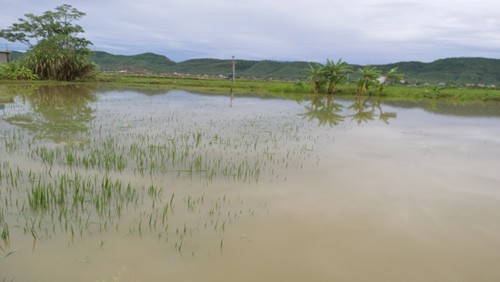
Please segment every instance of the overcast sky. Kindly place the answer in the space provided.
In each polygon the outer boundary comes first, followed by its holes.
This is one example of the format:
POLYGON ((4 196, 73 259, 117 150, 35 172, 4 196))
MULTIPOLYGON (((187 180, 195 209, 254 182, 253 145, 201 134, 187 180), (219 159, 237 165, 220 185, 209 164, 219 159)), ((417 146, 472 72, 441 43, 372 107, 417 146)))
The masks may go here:
MULTIPOLYGON (((233 56, 240 59, 291 61, 300 60, 324 63, 327 58, 335 60, 341 58, 345 61, 356 64, 375 64, 414 60, 426 62, 448 57, 481 57, 500 58, 500 0, 350 0, 141 0, 90 0, 82 1, 0 0, 0 29, 6 28, 28 13, 41 14, 62 4, 70 4, 87 15, 78 22, 85 30, 83 36, 92 41, 94 50, 127 55, 151 52, 164 55, 175 61, 182 61, 195 58, 214 58, 227 59, 233 56)), ((7 43, 10 50, 21 50, 26 49, 23 45, 10 43, 0 38, 0 49, 4 49, 7 43)))

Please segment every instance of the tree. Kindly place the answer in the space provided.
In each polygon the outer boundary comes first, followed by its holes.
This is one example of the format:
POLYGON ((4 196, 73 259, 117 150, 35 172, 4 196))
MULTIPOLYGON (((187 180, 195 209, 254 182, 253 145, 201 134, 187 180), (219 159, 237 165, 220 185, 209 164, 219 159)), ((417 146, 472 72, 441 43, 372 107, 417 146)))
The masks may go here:
POLYGON ((359 77, 357 83, 357 89, 358 95, 359 95, 363 96, 369 88, 369 87, 375 83, 375 80, 379 78, 382 72, 375 67, 369 66, 365 66, 364 68, 358 69, 357 73, 358 73, 359 77))
POLYGON ((309 72, 308 80, 313 83, 313 92, 318 93, 324 85, 328 84, 327 90, 327 94, 331 95, 335 93, 337 85, 344 81, 346 77, 347 73, 352 72, 352 67, 345 62, 340 59, 335 63, 334 61, 327 59, 326 65, 322 66, 318 64, 316 67, 309 65, 309 69, 305 69, 309 72))
POLYGON ((60 6, 56 7, 54 11, 47 11, 39 16, 32 14, 25 14, 25 19, 21 18, 18 23, 14 23, 9 28, 0 30, 0 37, 4 38, 12 42, 18 41, 27 45, 29 49, 22 64, 44 79, 69 80, 74 80, 80 78, 85 78, 93 73, 95 66, 87 57, 90 51, 87 46, 92 44, 90 41, 82 37, 78 37, 78 34, 85 32, 82 27, 73 23, 73 22, 82 18, 85 14, 72 7, 73 6, 65 4, 60 6))
POLYGON ((313 93, 318 93, 324 85, 325 85, 326 81, 323 74, 323 66, 322 66, 318 64, 316 67, 309 65, 309 68, 306 68, 306 70, 309 74, 308 78, 307 79, 313 83, 313 93))
POLYGON ((327 94, 332 95, 336 92, 337 85, 344 81, 346 77, 347 73, 352 72, 352 67, 347 64, 340 59, 336 62, 327 59, 327 64, 323 67, 322 71, 325 78, 328 82, 327 94))

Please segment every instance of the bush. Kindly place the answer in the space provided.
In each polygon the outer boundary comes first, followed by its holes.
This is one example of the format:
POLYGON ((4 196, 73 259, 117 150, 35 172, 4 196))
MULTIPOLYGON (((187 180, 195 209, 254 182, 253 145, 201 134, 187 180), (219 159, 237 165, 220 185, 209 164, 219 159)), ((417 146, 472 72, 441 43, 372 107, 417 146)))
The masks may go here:
POLYGON ((86 50, 75 50, 71 48, 67 48, 61 47, 57 41, 49 40, 44 40, 28 51, 22 61, 22 65, 29 69, 43 79, 70 81, 92 77, 95 73, 96 65, 86 58, 88 53, 86 50))
POLYGON ((0 79, 13 80, 31 80, 38 79, 38 75, 34 74, 31 70, 23 66, 16 62, 10 62, 12 63, 8 63, 0 64, 0 79))

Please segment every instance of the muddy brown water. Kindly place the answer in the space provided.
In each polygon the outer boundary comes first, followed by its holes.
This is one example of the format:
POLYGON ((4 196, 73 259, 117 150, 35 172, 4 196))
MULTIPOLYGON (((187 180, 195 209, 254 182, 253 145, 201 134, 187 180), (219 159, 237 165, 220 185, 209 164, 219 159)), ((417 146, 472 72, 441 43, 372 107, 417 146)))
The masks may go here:
POLYGON ((0 255, 0 278, 7 281, 500 281, 500 106, 489 105, 486 115, 482 105, 460 105, 416 103, 380 103, 376 100, 358 101, 316 99, 301 101, 208 95, 176 91, 143 94, 137 91, 87 91, 77 97, 60 90, 42 89, 28 95, 20 95, 0 109, 1 156, 0 233, 8 226, 8 236, 2 235, 0 255), (44 209, 29 202, 36 185, 59 185, 68 177, 65 203, 55 200, 44 209), (105 177, 131 185, 138 197, 127 202, 118 191, 104 203, 111 207, 100 215, 95 200, 103 194, 105 177), (112 152, 123 157, 127 163, 120 169, 111 165, 84 165, 83 157, 102 154, 111 158, 112 152), (73 196, 78 178, 87 179, 88 196, 80 208, 74 208, 73 196), (55 153, 53 164, 43 160, 41 150, 55 153), (73 152, 76 160, 72 166, 66 152, 73 152), (148 166, 141 171, 142 161, 148 166))

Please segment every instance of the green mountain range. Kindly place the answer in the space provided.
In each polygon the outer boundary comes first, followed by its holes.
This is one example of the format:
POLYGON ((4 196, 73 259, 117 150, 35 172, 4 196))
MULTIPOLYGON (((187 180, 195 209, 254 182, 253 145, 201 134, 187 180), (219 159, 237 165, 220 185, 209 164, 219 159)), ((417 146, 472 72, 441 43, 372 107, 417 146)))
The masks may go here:
POLYGON ((376 66, 380 69, 385 71, 394 67, 399 67, 399 72, 405 74, 405 79, 413 83, 419 82, 422 83, 431 83, 436 84, 441 83, 461 85, 468 84, 483 85, 493 85, 500 86, 500 59, 478 58, 473 58, 463 57, 461 58, 452 58, 440 59, 430 63, 414 62, 402 62, 391 64, 376 66))
MULTIPOLYGON (((385 72, 394 67, 399 67, 399 71, 405 75, 405 80, 412 84, 421 84, 426 83, 437 84, 441 83, 459 85, 469 84, 482 85, 493 85, 500 86, 500 59, 476 58, 462 57, 464 58, 449 58, 437 60, 431 63, 413 62, 402 62, 375 66, 385 72)), ((208 59, 194 59, 181 62, 175 62, 164 56, 152 53, 147 53, 129 56, 123 55, 116 55, 104 52, 97 51, 92 53, 91 58, 99 67, 103 71, 132 72, 159 74, 200 75, 229 77, 232 73, 232 60, 208 59)), ((265 60, 261 61, 245 60, 236 60, 236 75, 239 77, 265 79, 287 79, 294 80, 307 78, 306 68, 311 64, 316 63, 298 61, 288 62, 265 60)), ((14 59, 23 54, 15 51, 12 55, 14 59)), ((361 67, 354 64, 354 69, 361 67)))
MULTIPOLYGON (((90 58, 104 71, 121 71, 134 72, 157 73, 172 73, 198 75, 221 76, 230 76, 232 73, 232 60, 206 59, 194 59, 176 63, 164 56, 150 53, 129 56, 115 55, 104 52, 94 52, 90 58)), ((308 66, 309 62, 290 62, 264 61, 236 60, 235 63, 237 76, 242 77, 253 77, 263 79, 267 78, 286 79, 303 79, 307 77, 307 73, 303 70, 308 66)))

